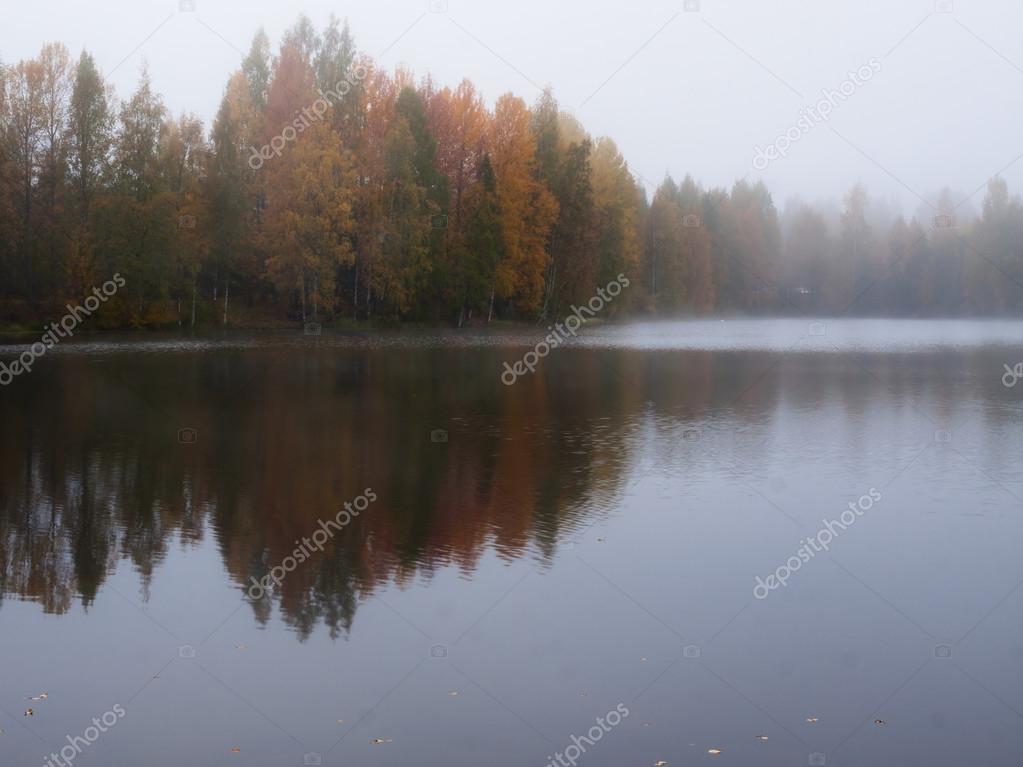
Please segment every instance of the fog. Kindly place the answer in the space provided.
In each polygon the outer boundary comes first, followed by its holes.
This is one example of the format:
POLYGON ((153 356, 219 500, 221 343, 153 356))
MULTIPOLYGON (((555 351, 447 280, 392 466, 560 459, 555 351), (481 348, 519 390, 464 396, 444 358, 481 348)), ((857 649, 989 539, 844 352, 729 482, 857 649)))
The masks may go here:
POLYGON ((1023 6, 1003 0, 960 2, 924 0, 894 4, 877 0, 829 3, 653 0, 636 3, 520 0, 517 4, 456 0, 404 0, 351 4, 306 0, 299 4, 251 0, 197 0, 195 12, 180 12, 178 0, 57 0, 9 6, 0 33, 0 57, 6 64, 36 55, 44 41, 64 41, 74 54, 88 48, 123 99, 133 91, 144 63, 171 112, 195 111, 209 125, 227 82, 260 26, 275 44, 303 10, 320 29, 331 13, 349 20, 358 48, 389 68, 402 64, 447 86, 472 77, 490 103, 509 90, 532 102, 548 84, 564 108, 573 112, 593 135, 613 137, 649 195, 669 171, 676 179, 688 173, 706 186, 729 185, 739 178, 764 179, 780 209, 793 196, 818 205, 834 202, 857 180, 896 212, 912 215, 924 201, 934 205, 940 188, 949 187, 980 208, 985 181, 1000 172, 1013 190, 1023 186, 1020 133, 1023 106, 1017 96, 1023 81, 1018 42, 1023 6), (802 109, 812 107, 873 58, 876 72, 835 105, 827 119, 813 123, 768 168, 753 168, 756 147, 765 148, 799 121, 802 109))

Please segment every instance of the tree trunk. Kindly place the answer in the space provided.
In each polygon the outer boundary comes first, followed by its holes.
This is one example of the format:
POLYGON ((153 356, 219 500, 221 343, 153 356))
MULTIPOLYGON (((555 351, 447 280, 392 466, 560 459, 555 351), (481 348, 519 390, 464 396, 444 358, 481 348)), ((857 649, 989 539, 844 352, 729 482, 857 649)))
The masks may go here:
POLYGON ((193 279, 192 294, 191 319, 191 327, 194 328, 196 320, 196 301, 197 287, 195 279, 193 279))
POLYGON ((556 278, 556 264, 552 258, 550 276, 548 283, 546 295, 544 301, 541 317, 541 319, 546 319, 548 315, 548 308, 549 302, 554 290, 556 278))
POLYGON ((359 282, 359 262, 357 257, 355 262, 354 285, 353 312, 353 319, 357 321, 358 317, 358 304, 359 282))
POLYGON ((223 325, 226 326, 228 321, 229 288, 229 280, 225 280, 224 308, 223 313, 223 325))
POLYGON ((495 296, 495 287, 493 284, 491 294, 487 322, 490 323, 492 319, 494 306, 495 296))

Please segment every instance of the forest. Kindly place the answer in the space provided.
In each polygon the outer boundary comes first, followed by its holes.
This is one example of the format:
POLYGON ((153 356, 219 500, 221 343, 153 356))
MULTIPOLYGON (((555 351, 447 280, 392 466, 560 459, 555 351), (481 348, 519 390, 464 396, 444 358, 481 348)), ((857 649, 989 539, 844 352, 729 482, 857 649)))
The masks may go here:
POLYGON ((622 272, 632 284, 606 315, 655 316, 738 314, 913 316, 1005 315, 1023 310, 1023 205, 999 176, 989 180, 979 213, 960 195, 944 189, 908 219, 871 199, 863 185, 854 184, 834 209, 790 200, 781 212, 763 182, 739 180, 730 188, 705 188, 691 178, 663 180, 651 199, 611 138, 593 138, 546 90, 532 105, 510 92, 490 103, 468 78, 452 89, 401 68, 390 74, 358 51, 349 27, 333 18, 321 32, 302 16, 274 49, 262 30, 227 84, 211 127, 193 114, 170 115, 143 67, 137 89, 121 101, 86 51, 76 60, 61 43, 46 44, 36 58, 0 65, 0 323, 11 328, 47 321, 118 273, 126 284, 89 323, 94 327, 284 326, 306 322, 407 321, 461 325, 503 320, 536 322, 557 319, 622 272))

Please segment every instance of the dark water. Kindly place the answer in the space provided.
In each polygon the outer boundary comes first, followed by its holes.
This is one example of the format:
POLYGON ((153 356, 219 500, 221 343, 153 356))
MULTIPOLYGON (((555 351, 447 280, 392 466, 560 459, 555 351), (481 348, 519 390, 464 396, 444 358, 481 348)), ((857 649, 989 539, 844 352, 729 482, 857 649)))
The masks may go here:
POLYGON ((72 757, 80 765, 545 765, 559 751, 565 764, 620 765, 1020 765, 1023 758, 1023 386, 1004 386, 1005 368, 1023 360, 1023 325, 1018 323, 710 322, 585 328, 578 346, 556 350, 511 387, 499 382, 503 362, 513 363, 538 339, 529 333, 403 333, 351 336, 99 337, 54 350, 0 395, 0 765, 37 766, 118 704, 125 714, 72 757), (249 600, 245 591, 368 488, 377 498, 265 595, 249 600), (753 586, 785 563, 830 521, 833 540, 759 600, 753 586), (832 522, 871 490, 877 498, 843 530, 832 522), (604 721, 591 745, 579 739, 604 721))

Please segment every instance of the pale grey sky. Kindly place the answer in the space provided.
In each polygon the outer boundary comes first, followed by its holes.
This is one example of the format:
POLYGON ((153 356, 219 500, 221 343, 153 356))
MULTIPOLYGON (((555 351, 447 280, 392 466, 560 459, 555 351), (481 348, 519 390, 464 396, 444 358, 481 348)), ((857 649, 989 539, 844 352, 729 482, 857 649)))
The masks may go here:
MULTIPOLYGON (((688 172, 706 185, 730 185, 737 177, 764 178, 780 207, 794 194, 809 200, 838 197, 853 183, 861 180, 875 197, 894 198, 910 214, 946 184, 968 196, 1000 171, 1014 192, 1023 192, 1023 51, 1019 43, 1023 6, 1018 0, 953 0, 923 0, 635 0, 628 2, 565 0, 446 0, 415 0, 333 1, 197 0, 195 13, 181 13, 178 0, 40 0, 6 4, 0 29, 0 58, 7 63, 36 54, 44 41, 64 41, 75 55, 84 47, 93 52, 123 98, 132 91, 145 58, 155 86, 175 114, 187 109, 211 120, 229 75, 261 25, 275 45, 303 10, 321 29, 331 12, 350 21, 359 48, 390 69, 401 63, 450 86, 469 76, 491 102, 509 89, 530 102, 549 83, 564 108, 574 112, 592 134, 611 136, 650 190, 669 171, 678 178, 688 172), (753 168, 754 145, 765 147, 798 121, 801 109, 813 105, 873 57, 877 71, 834 108, 829 119, 803 132, 786 153, 761 170, 753 168)), ((983 190, 972 199, 979 209, 983 190)))

